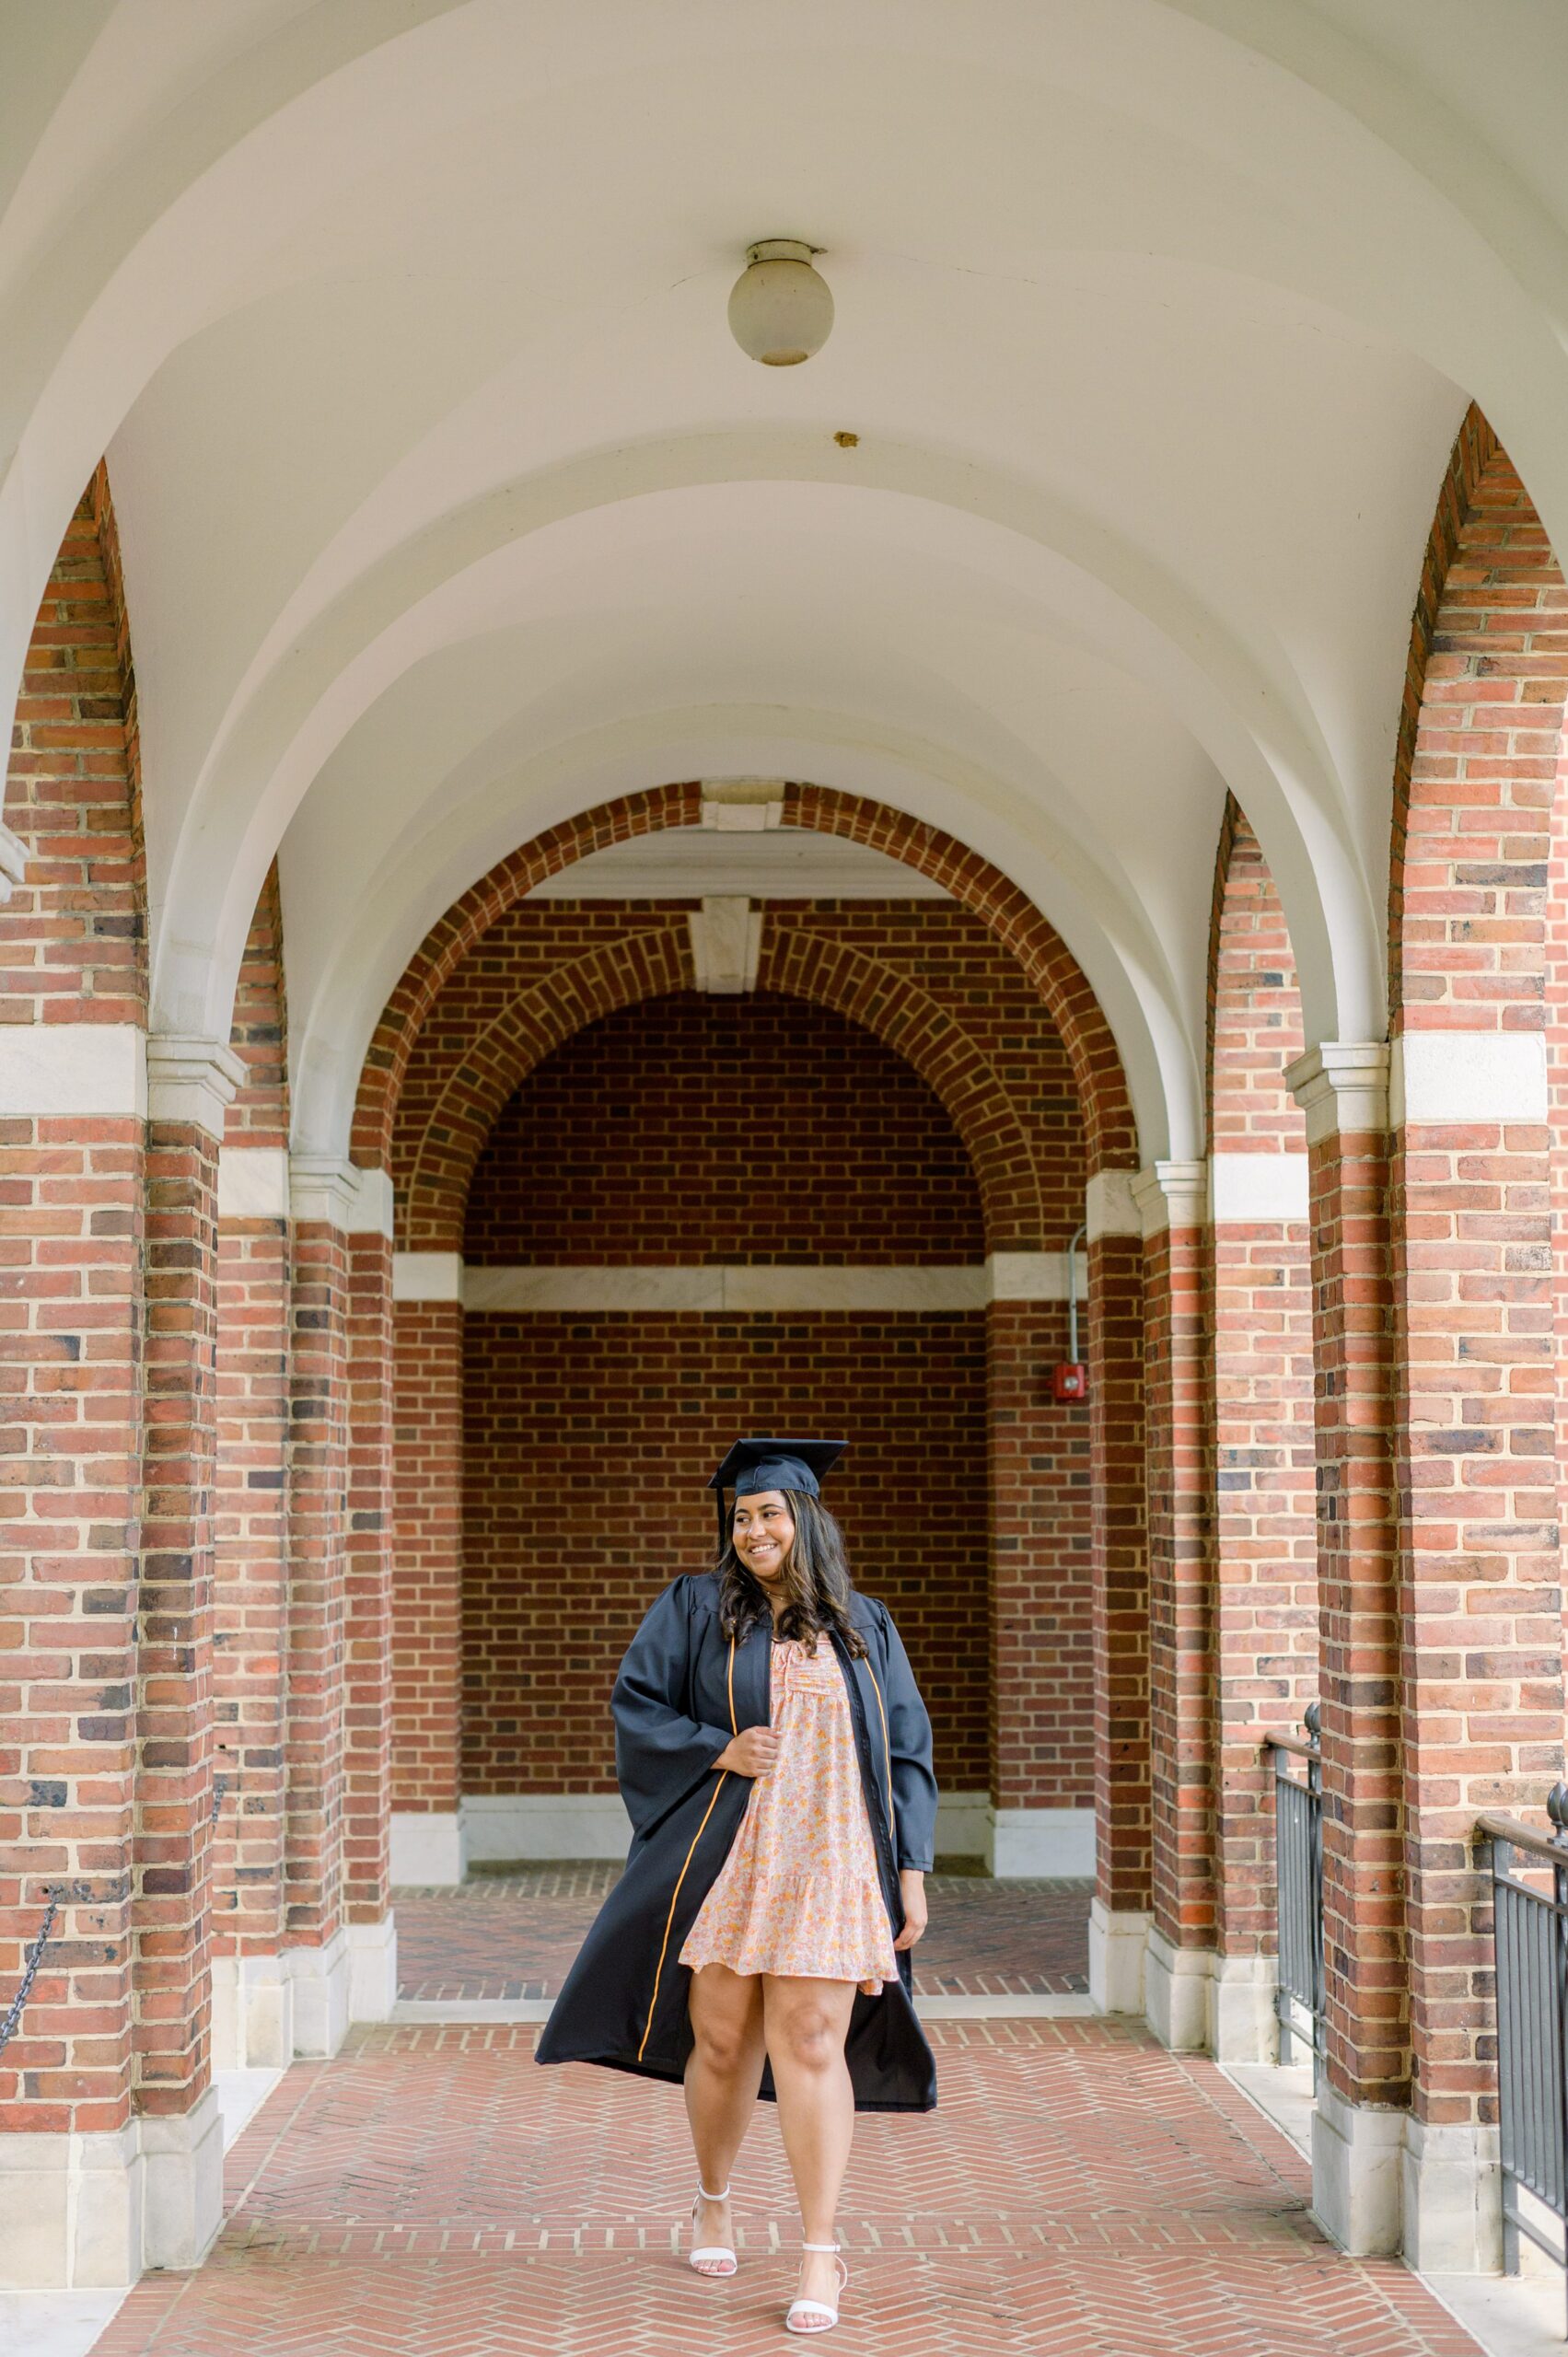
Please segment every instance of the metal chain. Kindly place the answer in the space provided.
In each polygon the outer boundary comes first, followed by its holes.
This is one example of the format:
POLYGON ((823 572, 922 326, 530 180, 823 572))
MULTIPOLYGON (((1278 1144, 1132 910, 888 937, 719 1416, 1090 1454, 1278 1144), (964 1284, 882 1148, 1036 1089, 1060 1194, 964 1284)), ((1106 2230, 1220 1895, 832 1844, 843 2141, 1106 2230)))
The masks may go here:
POLYGON ((24 2007, 29 1998, 60 1906, 60 1895, 52 1893, 41 1931, 32 1947, 25 1952, 25 1968, 20 1985, 0 2026, 0 2053, 4 2050, 16 2031, 24 2007))

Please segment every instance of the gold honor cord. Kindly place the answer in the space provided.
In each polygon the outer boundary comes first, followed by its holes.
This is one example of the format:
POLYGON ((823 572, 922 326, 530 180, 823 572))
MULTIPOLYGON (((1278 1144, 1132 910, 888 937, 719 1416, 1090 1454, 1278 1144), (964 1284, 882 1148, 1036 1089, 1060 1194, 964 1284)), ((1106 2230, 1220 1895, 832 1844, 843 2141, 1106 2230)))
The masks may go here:
MULTIPOLYGON (((656 2014, 662 1970, 677 1904, 686 1872, 729 1771, 721 1771, 718 1782, 689 1850, 673 1890, 656 1971, 652 1997, 644 2033, 637 2052, 637 2061, 642 2061, 656 2014)), ((733 1635, 730 1641, 727 1681, 732 1734, 736 1733, 733 1696, 733 1678, 735 1642, 733 1635)))
POLYGON ((867 1667, 877 1696, 883 1734, 888 1789, 889 1829, 893 1840, 896 1865, 896 1814, 891 1780, 890 1749, 887 1718, 880 1688, 867 1656, 867 1667))

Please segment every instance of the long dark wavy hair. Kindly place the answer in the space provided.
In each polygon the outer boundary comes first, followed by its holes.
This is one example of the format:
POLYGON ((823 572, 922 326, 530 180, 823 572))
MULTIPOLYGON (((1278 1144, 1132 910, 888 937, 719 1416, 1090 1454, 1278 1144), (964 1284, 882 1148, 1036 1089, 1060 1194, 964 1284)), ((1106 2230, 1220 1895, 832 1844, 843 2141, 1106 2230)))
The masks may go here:
MULTIPOLYGON (((782 1575, 787 1600, 777 1625, 778 1635, 807 1641, 814 1654, 818 1635, 826 1630, 838 1635, 852 1658, 866 1655, 867 1644, 849 1615, 853 1585, 842 1533, 834 1517, 813 1496, 784 1489, 784 1495, 796 1525, 796 1536, 784 1558, 782 1575)), ((714 1565, 720 1585, 720 1625, 726 1638, 742 1639, 756 1621, 772 1621, 772 1606, 766 1592, 739 1557, 730 1535, 714 1565)))

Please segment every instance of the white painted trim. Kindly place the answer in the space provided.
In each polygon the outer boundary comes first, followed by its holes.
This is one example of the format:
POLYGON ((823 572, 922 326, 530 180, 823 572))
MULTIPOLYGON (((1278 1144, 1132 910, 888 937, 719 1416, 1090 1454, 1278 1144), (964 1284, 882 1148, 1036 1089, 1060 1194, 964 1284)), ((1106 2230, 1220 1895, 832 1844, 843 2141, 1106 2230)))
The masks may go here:
POLYGON ((1389 1125, 1397 1130, 1409 1123, 1546 1124, 1549 1120, 1546 1039, 1540 1031, 1488 1033, 1419 1030, 1402 1034, 1390 1051, 1389 1125))
POLYGON ((1218 1152, 1210 1156, 1211 1214, 1214 1222, 1252 1225, 1305 1222, 1309 1218, 1309 1165, 1306 1153, 1283 1151, 1254 1154, 1218 1152))
POLYGON ((458 1811, 424 1813, 394 1812, 389 1820, 389 1877, 393 1886, 448 1886, 462 1882, 466 1869, 462 1823, 458 1811))
POLYGON ((1294 1062, 1284 1072, 1284 1082, 1305 1115, 1308 1146, 1338 1134, 1377 1132, 1388 1128, 1389 1050, 1385 1043, 1324 1042, 1294 1062))
POLYGON ((394 1303, 463 1303, 465 1273, 462 1255, 453 1252, 398 1252, 393 1255, 392 1293, 394 1303))
POLYGON ((470 1863, 518 1860, 587 1859, 624 1859, 633 1829, 619 1794, 523 1794, 463 1796, 460 1805, 462 1837, 470 1863))
POLYGON ((1173 1227, 1183 1228, 1202 1227, 1207 1221, 1209 1188, 1207 1162, 1202 1160, 1160 1161, 1132 1176, 1132 1193, 1140 1213, 1143 1234, 1146 1241, 1173 1227))
POLYGON ((987 1860, 990 1872, 998 1878, 1092 1876, 1096 1867, 1095 1814, 1093 1808, 1001 1808, 990 1807, 987 1860))
POLYGON ((1088 1243, 1108 1236, 1142 1237, 1144 1231, 1142 1216, 1134 1192, 1135 1172, 1107 1170, 1096 1173, 1087 1182, 1085 1202, 1085 1225, 1088 1243))
POLYGON ((290 1213, 289 1157, 286 1149, 223 1144, 220 1148, 217 1184, 217 1208, 219 1219, 288 1219, 290 1213))
POLYGON ((145 1120, 147 1113, 146 1037, 139 1025, 68 1024, 0 1025, 0 1118, 56 1119, 75 1116, 145 1120))
POLYGON ((148 1039, 146 1050, 148 1118, 175 1124, 194 1124, 221 1140, 225 1113, 246 1078, 247 1066, 226 1042, 193 1036, 168 1035, 148 1039))
POLYGON ((1096 2011, 1103 2014, 1141 2017, 1144 2014, 1144 1975, 1151 1916, 1144 1910, 1109 1910, 1097 1896, 1091 1900, 1088 1942, 1089 1993, 1096 2011))

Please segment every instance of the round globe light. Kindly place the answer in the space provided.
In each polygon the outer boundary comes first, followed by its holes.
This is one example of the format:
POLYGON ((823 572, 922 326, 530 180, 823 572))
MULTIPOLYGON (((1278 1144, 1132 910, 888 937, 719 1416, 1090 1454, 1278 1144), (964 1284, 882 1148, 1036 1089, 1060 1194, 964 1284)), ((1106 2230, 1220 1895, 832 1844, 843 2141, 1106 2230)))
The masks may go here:
POLYGON ((797 239, 775 238, 760 241, 748 248, 748 265, 732 290, 728 306, 728 322, 738 343, 749 357, 771 367, 798 365, 819 350, 830 331, 835 312, 830 289, 812 266, 813 247, 797 239))

